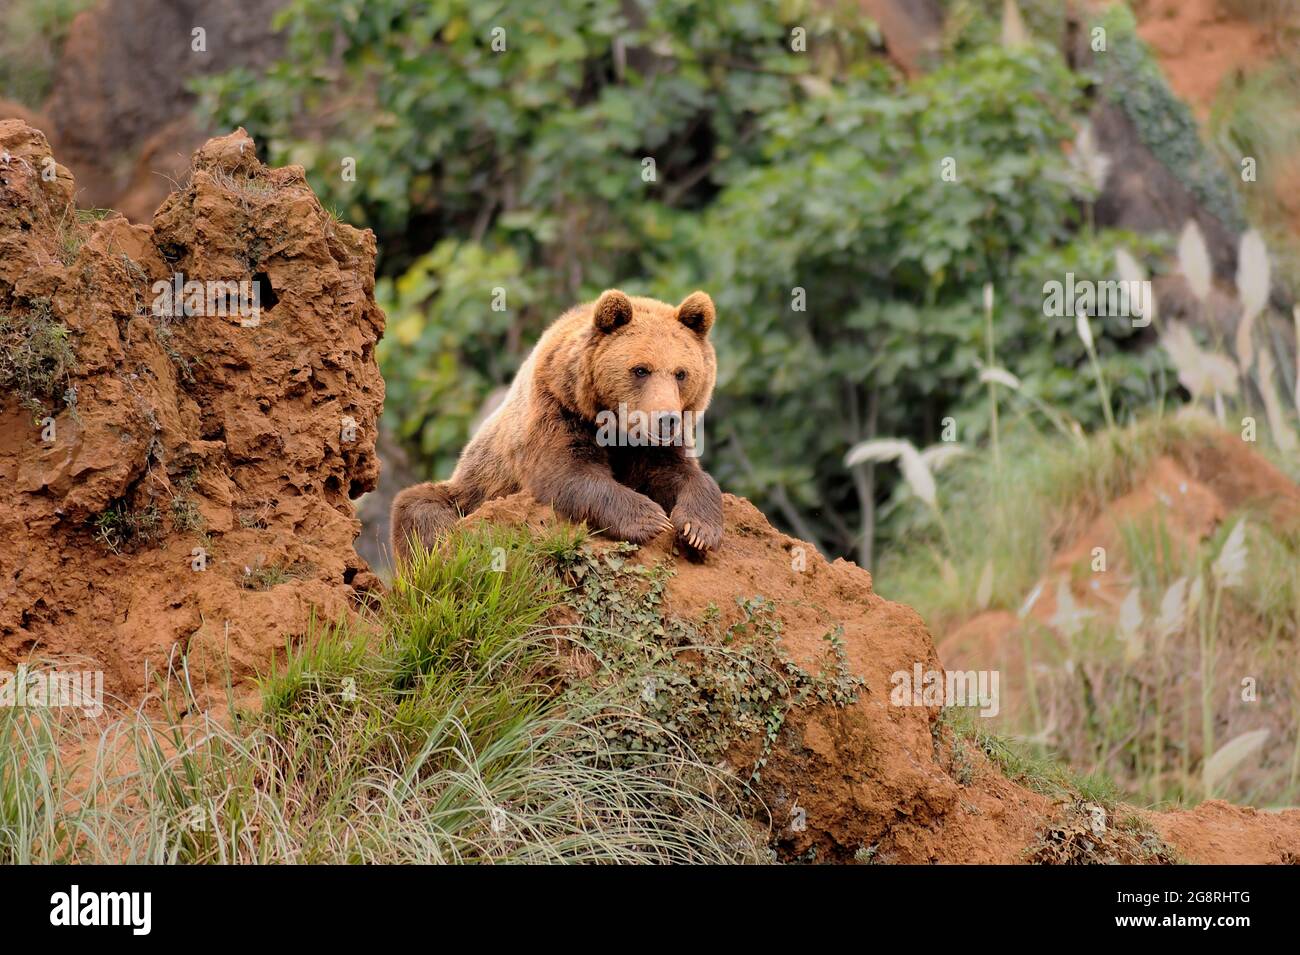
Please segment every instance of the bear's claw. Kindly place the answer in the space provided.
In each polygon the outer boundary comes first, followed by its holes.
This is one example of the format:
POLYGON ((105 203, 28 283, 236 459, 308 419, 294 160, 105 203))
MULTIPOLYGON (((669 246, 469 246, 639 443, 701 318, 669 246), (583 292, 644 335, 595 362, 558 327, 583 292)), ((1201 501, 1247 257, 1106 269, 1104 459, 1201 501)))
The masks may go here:
POLYGON ((722 528, 709 522, 696 519, 684 522, 680 520, 680 515, 674 514, 674 523, 677 530, 677 536, 685 543, 693 549, 700 552, 706 552, 714 549, 720 544, 722 536, 722 528))
POLYGON ((674 528, 673 524, 665 512, 656 504, 646 500, 646 511, 630 521, 617 536, 636 544, 643 544, 674 528))

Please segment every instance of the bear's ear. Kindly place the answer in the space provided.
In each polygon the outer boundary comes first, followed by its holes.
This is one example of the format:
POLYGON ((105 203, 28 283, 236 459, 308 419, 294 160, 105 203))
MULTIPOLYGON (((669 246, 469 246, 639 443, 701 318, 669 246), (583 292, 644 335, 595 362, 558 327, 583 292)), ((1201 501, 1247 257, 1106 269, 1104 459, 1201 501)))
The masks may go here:
POLYGON ((677 309, 677 317, 683 324, 702 337, 707 335, 712 326, 715 316, 715 308, 711 297, 703 291, 695 291, 686 297, 677 309))
POLYGON ((595 326, 600 332, 609 333, 631 321, 633 312, 630 300, 622 291, 611 289, 603 292, 595 304, 593 320, 595 326))

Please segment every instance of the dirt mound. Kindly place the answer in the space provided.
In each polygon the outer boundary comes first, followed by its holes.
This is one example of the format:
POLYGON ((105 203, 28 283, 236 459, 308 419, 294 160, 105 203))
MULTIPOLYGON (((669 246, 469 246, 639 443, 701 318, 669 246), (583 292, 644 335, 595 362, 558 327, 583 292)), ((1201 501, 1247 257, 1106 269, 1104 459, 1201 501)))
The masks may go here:
MULTIPOLYGON (((1300 487, 1233 434, 1211 431, 1183 442, 1154 460, 1128 491, 1077 517, 1059 531, 1060 539, 1044 576, 1034 589, 1039 595, 1027 612, 1032 619, 1046 624, 1057 614, 1059 586, 1064 584, 1070 597, 1083 612, 1114 619, 1132 582, 1132 569, 1123 566, 1124 535, 1132 527, 1158 528, 1170 546, 1168 559, 1177 562, 1200 546, 1230 515, 1244 511, 1275 528, 1300 530, 1300 487), (1096 547, 1107 554, 1107 574, 1088 573, 1096 547)), ((1021 666, 1020 617, 1005 611, 991 610, 965 621, 955 622, 938 647, 945 663, 956 668, 981 665, 997 660, 1014 669, 1021 666)))
POLYGON ((1287 584, 1295 541, 1300 538, 1300 488, 1237 436, 1206 426, 1178 436, 1107 497, 1063 503, 1038 580, 1026 582, 1021 608, 972 610, 932 619, 944 665, 955 670, 994 669, 1002 674, 999 731, 1025 735, 1083 770, 1101 768, 1127 791, 1145 793, 1152 799, 1201 797, 1208 793, 1200 773, 1218 749, 1247 734, 1263 733, 1258 752, 1208 792, 1243 802, 1293 806, 1290 769, 1294 755, 1295 633, 1287 602, 1250 588, 1250 581, 1287 584), (1219 586, 1212 565, 1227 546, 1229 531, 1235 528, 1251 563, 1243 581, 1219 586), (1263 699, 1252 691, 1256 684, 1269 688, 1263 699))
POLYGON ((1149 814, 1152 824, 1165 840, 1178 847, 1189 860, 1202 864, 1300 864, 1300 844, 1297 840, 1297 811, 1271 812, 1233 805, 1219 800, 1210 800, 1191 810, 1149 814))
POLYGON ((238 677, 267 664, 272 653, 318 618, 344 613, 376 580, 352 548, 359 529, 351 499, 374 486, 379 471, 373 443, 385 389, 373 355, 385 321, 373 298, 374 236, 334 221, 316 200, 299 167, 270 170, 257 163, 253 141, 242 131, 211 141, 194 155, 192 180, 165 200, 152 227, 78 215, 72 204, 75 186, 41 133, 15 120, 0 122, 0 331, 3 337, 0 480, 8 490, 0 510, 0 665, 38 657, 103 669, 106 694, 131 701, 146 687, 146 663, 161 667, 177 652, 188 653, 193 680, 220 679, 228 655, 238 677))
MULTIPOLYGON (((777 532, 757 509, 743 499, 724 494, 726 536, 719 551, 698 564, 676 553, 667 537, 641 548, 631 559, 647 566, 662 562, 674 571, 667 583, 665 605, 671 614, 691 618, 720 611, 724 627, 742 613, 742 603, 760 595, 772 601, 780 617, 779 646, 790 661, 814 671, 826 660, 828 634, 838 634, 850 670, 865 682, 847 706, 825 701, 791 711, 772 746, 756 787, 772 816, 783 858, 825 861, 1004 863, 1032 861, 1162 861, 1179 856, 1197 861, 1219 860, 1219 834, 1236 827, 1251 843, 1250 861, 1282 861, 1300 850, 1300 812, 1266 814, 1216 803, 1211 827, 1209 810, 1144 818, 1139 812, 1120 811, 1101 837, 1073 839, 1071 833, 1093 832, 1091 809, 1068 795, 1048 796, 1008 778, 977 744, 959 737, 944 719, 941 706, 891 702, 898 675, 941 668, 929 631, 915 612, 873 593, 871 574, 846 560, 826 561, 810 545, 777 532)), ((522 494, 487 504, 465 520, 542 528, 557 521, 552 511, 522 494)))

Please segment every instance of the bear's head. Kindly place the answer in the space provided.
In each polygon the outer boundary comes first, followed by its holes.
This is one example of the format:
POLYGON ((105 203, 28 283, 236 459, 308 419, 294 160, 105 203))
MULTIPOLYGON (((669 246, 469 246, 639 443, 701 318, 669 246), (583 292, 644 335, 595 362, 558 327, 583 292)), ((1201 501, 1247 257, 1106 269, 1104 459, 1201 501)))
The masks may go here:
POLYGON ((589 411, 625 415, 631 430, 650 444, 680 444, 691 439, 694 424, 708 407, 716 377, 716 354, 708 336, 716 314, 712 299, 702 291, 691 292, 677 307, 654 299, 628 296, 619 290, 607 290, 595 302, 591 315, 591 330, 584 356, 589 411))

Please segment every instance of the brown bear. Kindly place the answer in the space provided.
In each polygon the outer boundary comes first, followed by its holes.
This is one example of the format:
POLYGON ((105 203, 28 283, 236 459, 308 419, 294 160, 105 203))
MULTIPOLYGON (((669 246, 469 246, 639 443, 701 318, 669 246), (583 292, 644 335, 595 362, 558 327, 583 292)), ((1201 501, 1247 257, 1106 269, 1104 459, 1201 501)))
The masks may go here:
POLYGON ((628 542, 643 543, 670 529, 697 554, 716 548, 723 537, 720 486, 700 466, 694 454, 694 426, 710 402, 716 374, 716 355, 708 336, 716 314, 711 297, 697 290, 676 306, 610 289, 593 302, 570 308, 547 329, 519 370, 503 402, 482 425, 462 453, 450 480, 407 487, 393 502, 391 525, 393 554, 399 563, 407 559, 412 538, 429 548, 446 528, 484 502, 526 490, 564 517, 628 542))

